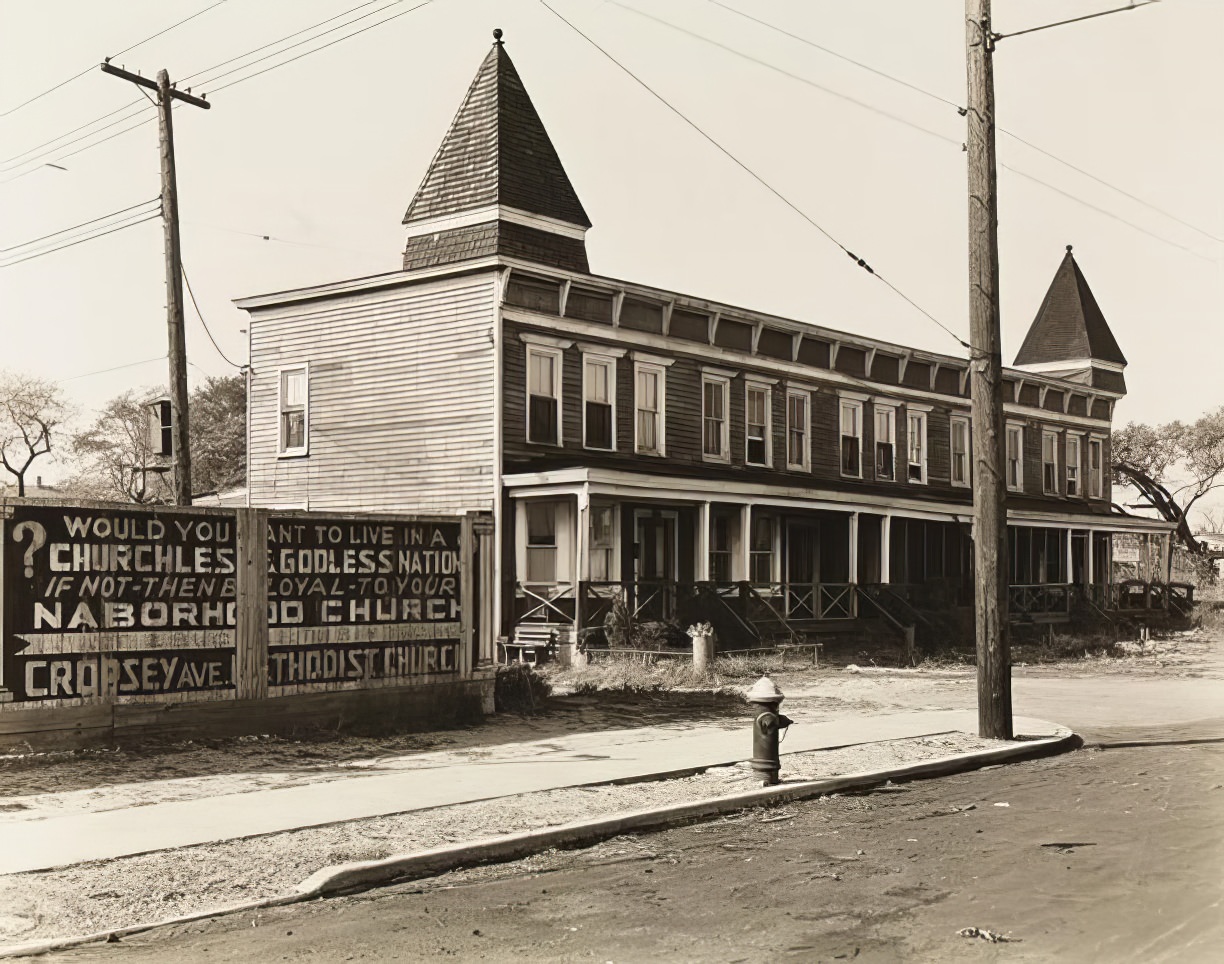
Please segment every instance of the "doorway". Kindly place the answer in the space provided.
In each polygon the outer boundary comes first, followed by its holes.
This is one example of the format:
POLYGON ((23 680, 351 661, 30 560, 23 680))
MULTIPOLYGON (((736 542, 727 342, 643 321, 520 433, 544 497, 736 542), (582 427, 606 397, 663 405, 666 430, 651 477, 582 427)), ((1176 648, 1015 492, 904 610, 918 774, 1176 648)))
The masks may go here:
POLYGON ((674 614, 678 552, 678 513, 674 510, 639 510, 634 511, 634 566, 633 607, 638 618, 660 620, 671 618, 674 614))

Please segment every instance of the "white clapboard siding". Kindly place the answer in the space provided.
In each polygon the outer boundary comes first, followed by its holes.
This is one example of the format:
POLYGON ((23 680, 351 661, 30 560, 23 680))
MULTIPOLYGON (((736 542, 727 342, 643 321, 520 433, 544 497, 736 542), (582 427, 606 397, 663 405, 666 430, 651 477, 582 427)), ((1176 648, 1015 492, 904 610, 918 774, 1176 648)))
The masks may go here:
POLYGON ((491 273, 251 310, 250 487, 252 504, 346 510, 396 510, 443 513, 492 509, 494 452, 494 359, 492 335, 495 312, 495 280, 491 273), (283 458, 279 454, 278 378, 280 369, 309 363, 309 455, 283 458))

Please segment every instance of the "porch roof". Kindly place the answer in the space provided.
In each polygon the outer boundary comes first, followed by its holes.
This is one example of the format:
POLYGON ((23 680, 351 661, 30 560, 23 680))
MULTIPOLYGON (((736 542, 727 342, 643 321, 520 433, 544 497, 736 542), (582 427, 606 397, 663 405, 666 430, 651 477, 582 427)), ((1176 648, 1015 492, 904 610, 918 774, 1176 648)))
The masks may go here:
MULTIPOLYGON (((501 480, 511 498, 557 495, 614 496, 629 499, 698 503, 713 502, 767 506, 785 508, 867 513, 971 524, 973 508, 963 505, 941 505, 928 501, 821 488, 817 486, 784 486, 759 483, 671 476, 591 467, 575 467, 542 472, 507 474, 501 480)), ((1135 532, 1164 533, 1174 529, 1170 523, 1134 516, 1067 511, 1052 507, 1008 508, 1008 522, 1018 525, 1135 532)))

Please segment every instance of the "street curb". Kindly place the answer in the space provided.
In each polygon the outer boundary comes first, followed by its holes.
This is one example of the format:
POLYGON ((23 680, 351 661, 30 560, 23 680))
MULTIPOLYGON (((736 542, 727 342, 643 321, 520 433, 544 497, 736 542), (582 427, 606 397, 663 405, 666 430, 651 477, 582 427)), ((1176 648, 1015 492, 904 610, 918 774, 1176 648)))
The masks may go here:
POLYGON ((0 958, 35 956, 97 942, 116 942, 122 938, 160 928, 196 922, 216 917, 278 907, 436 875, 468 866, 511 861, 552 849, 572 849, 633 832, 662 829, 754 807, 804 800, 841 791, 866 789, 887 783, 942 777, 999 764, 1056 755, 1082 746, 1081 738, 1060 726, 1058 736, 1026 741, 1015 746, 958 754, 887 770, 869 771, 837 777, 762 788, 737 794, 567 824, 548 829, 498 837, 373 861, 359 862, 322 868, 302 882, 295 893, 219 907, 158 921, 120 927, 81 936, 27 943, 0 949, 0 958))

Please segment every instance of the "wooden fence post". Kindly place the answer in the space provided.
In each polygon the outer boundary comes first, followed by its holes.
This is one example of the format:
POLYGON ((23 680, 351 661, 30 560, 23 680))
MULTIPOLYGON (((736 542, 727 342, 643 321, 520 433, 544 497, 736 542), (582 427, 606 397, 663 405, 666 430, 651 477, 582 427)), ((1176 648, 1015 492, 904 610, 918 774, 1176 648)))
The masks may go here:
POLYGON ((236 698, 241 699, 262 699, 268 696, 268 655, 269 635, 268 612, 268 511, 264 509, 238 509, 236 515, 236 527, 238 564, 236 576, 236 698))
POLYGON ((473 632, 475 617, 474 603, 475 599, 474 582, 476 575, 473 568, 475 563, 473 520, 471 514, 464 514, 461 519, 460 532, 460 582, 461 646, 460 676, 466 678, 471 676, 473 667, 473 632))

